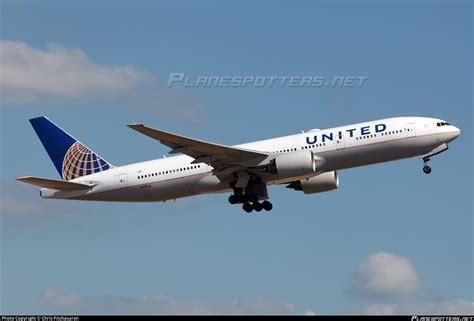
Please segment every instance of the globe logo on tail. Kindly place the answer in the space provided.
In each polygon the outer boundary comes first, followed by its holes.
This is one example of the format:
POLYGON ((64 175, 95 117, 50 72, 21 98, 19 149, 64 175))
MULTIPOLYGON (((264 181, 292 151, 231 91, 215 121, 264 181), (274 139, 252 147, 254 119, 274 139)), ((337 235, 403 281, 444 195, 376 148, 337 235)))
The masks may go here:
POLYGON ((63 160, 62 169, 62 179, 68 181, 80 177, 107 170, 113 167, 100 157, 85 146, 79 142, 75 142, 68 150, 65 155, 63 160))

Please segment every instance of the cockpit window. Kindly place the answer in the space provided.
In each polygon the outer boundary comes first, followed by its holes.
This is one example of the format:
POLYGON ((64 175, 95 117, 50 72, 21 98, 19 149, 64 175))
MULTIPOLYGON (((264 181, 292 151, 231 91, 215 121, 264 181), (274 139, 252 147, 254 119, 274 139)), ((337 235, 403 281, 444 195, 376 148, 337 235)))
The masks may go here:
POLYGON ((445 122, 438 122, 437 125, 439 127, 447 125, 451 125, 449 123, 445 122))

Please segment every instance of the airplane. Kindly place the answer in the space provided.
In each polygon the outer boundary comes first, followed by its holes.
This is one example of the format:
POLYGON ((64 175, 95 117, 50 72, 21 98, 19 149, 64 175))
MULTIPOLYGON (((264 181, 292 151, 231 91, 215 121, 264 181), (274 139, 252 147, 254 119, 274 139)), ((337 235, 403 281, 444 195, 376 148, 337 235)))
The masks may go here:
POLYGON ((267 192, 267 185, 288 185, 285 187, 308 194, 320 193, 333 190, 339 187, 338 171, 356 167, 418 156, 422 156, 424 173, 428 174, 432 171, 428 164, 432 157, 448 149, 448 144, 460 135, 460 129, 441 119, 421 117, 395 117, 326 129, 313 129, 297 134, 231 146, 212 143, 148 127, 142 124, 131 124, 127 126, 171 148, 170 153, 180 155, 120 166, 114 166, 45 117, 41 116, 29 120, 62 179, 58 180, 30 176, 17 178, 18 181, 40 186, 41 198, 77 200, 123 202, 153 202, 173 200, 190 196, 214 193, 231 193, 227 201, 232 204, 241 204, 245 212, 270 211, 273 207, 267 192))

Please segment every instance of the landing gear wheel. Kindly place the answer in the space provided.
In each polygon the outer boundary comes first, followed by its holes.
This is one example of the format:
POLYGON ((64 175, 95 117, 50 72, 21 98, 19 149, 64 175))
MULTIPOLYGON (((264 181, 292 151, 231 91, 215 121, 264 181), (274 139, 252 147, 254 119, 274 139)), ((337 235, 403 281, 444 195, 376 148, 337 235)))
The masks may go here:
POLYGON ((426 174, 430 174, 431 172, 431 167, 430 167, 427 165, 426 164, 423 168, 423 172, 426 174))
POLYGON ((253 209, 258 212, 262 211, 263 207, 261 203, 257 202, 253 203, 253 209))
POLYGON ((237 204, 239 201, 238 196, 233 194, 229 196, 228 201, 231 204, 237 204))
POLYGON ((272 203, 268 201, 264 201, 262 204, 263 209, 265 209, 267 211, 271 211, 273 207, 272 203))
POLYGON ((252 204, 251 204, 247 202, 245 203, 244 203, 242 207, 244 211, 248 213, 252 212, 253 208, 252 204))

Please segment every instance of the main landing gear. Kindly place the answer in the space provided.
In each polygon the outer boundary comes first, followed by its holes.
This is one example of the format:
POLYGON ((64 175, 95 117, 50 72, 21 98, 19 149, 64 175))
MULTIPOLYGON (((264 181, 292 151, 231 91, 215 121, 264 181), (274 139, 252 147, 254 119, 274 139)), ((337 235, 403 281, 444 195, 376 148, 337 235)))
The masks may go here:
POLYGON ((271 211, 273 207, 272 203, 266 200, 260 203, 257 196, 251 194, 247 195, 235 193, 229 196, 228 200, 230 204, 243 204, 242 207, 245 212, 250 213, 254 210, 257 212, 261 212, 263 210, 267 211, 271 211))
POLYGON ((237 187, 235 183, 231 185, 235 193, 229 196, 228 200, 230 204, 242 204, 242 207, 245 212, 250 213, 255 210, 256 212, 260 212, 263 210, 268 211, 272 210, 273 206, 268 200, 267 186, 258 178, 250 178, 245 187, 237 187), (261 202, 259 201, 264 200, 261 202))
POLYGON ((431 160, 431 157, 441 153, 447 150, 448 150, 448 145, 445 143, 442 144, 438 146, 428 153, 424 155, 422 155, 423 163, 423 172, 426 174, 430 174, 432 170, 431 171, 431 167, 426 164, 431 160))
POLYGON ((263 210, 262 209, 266 211, 271 211, 273 207, 272 203, 266 200, 262 202, 261 203, 257 201, 252 203, 250 202, 245 202, 242 206, 243 210, 248 213, 251 213, 254 209, 256 212, 260 212, 263 210))

